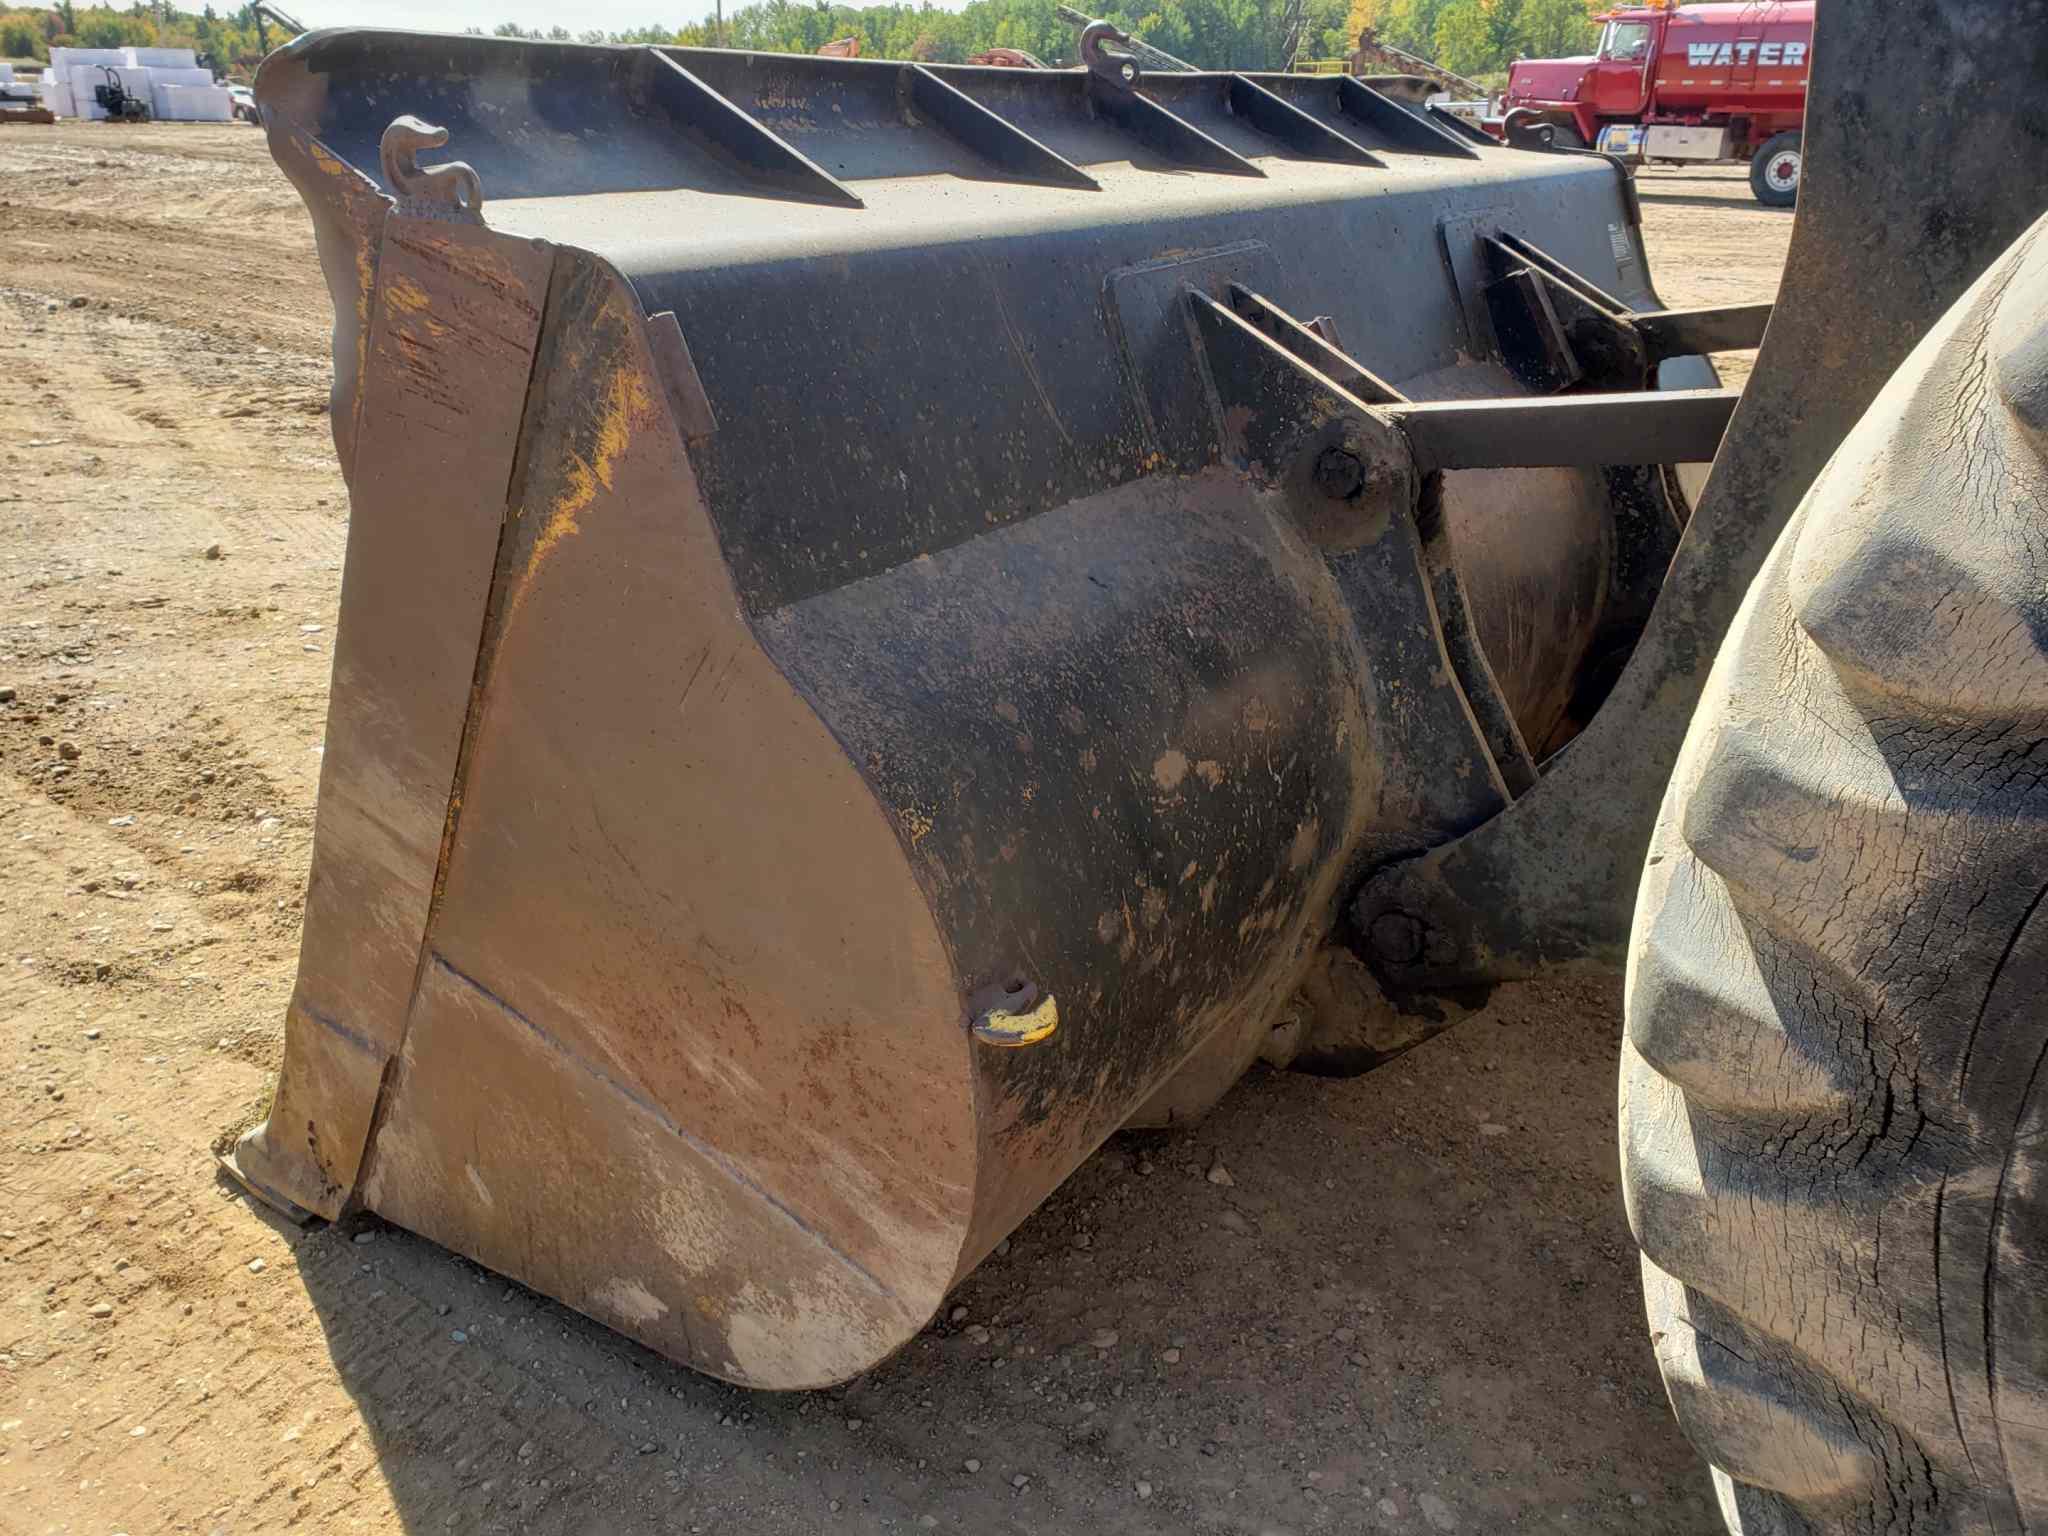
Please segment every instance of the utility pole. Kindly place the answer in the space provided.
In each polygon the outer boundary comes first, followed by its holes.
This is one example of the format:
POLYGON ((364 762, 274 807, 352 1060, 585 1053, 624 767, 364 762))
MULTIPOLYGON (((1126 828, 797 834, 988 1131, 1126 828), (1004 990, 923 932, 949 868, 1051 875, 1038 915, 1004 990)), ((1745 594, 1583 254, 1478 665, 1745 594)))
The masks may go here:
POLYGON ((714 34, 714 46, 722 47, 725 45, 722 15, 722 0, 716 0, 714 34))

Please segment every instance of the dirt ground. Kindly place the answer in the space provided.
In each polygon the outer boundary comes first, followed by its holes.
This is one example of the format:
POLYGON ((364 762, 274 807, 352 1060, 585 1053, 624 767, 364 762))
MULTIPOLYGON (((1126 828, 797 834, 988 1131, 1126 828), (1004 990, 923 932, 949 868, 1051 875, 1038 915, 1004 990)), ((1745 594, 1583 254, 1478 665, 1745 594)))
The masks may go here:
MULTIPOLYGON (((377 1225, 292 1230, 216 1179, 208 1145, 248 1115, 278 1057, 308 860, 347 507, 325 420, 329 313, 304 216, 253 129, 167 125, 0 128, 0 1052, 0 1530, 8 1533, 850 1531, 1716 1531, 1706 1477, 1672 1425, 1640 1323, 1637 1271, 1616 1191, 1613 1110, 1619 988, 1586 980, 1506 989, 1486 1014, 1375 1075, 1342 1084, 1259 1072, 1192 1134, 1116 1138, 965 1284, 950 1315, 899 1357, 840 1392, 760 1397, 697 1377, 426 1242, 377 1225), (1235 1186, 1200 1176, 1219 1157, 1235 1186)), ((1662 295, 1673 305, 1770 296, 1791 219, 1755 208, 1739 171, 1646 172, 1645 215, 1662 295)))

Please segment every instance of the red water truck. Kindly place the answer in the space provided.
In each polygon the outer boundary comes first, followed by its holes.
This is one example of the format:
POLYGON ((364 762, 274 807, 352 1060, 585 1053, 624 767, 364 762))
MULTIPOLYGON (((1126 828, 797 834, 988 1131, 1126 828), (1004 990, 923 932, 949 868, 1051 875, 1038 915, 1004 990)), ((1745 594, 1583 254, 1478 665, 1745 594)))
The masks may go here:
POLYGON ((1620 9, 1602 14, 1598 51, 1591 57, 1517 61, 1511 66, 1499 127, 1508 137, 1599 149, 1632 163, 1749 161, 1753 194, 1765 206, 1791 207, 1796 199, 1800 167, 1800 138, 1810 62, 1815 0, 1753 0, 1749 3, 1708 3, 1620 9))

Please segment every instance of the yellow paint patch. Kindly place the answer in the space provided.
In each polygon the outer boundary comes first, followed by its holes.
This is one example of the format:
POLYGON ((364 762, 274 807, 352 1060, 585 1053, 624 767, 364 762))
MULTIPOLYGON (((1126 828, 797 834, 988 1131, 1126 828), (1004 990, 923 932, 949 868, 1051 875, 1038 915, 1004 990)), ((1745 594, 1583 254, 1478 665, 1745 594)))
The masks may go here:
POLYGON ((1039 1043, 1057 1032, 1059 1016, 1056 998, 1048 993, 1032 1008, 1019 1012, 996 1007, 983 1014, 973 1025, 975 1037, 985 1043, 1004 1048, 1017 1048, 1039 1043))
POLYGON ((421 314, 428 310, 432 301, 424 290, 407 277, 399 276, 387 285, 385 292, 387 301, 393 308, 409 314, 421 314))
POLYGON ((342 178, 353 174, 353 169, 338 157, 318 139, 298 141, 319 171, 331 177, 342 178))
MULTIPOLYGON (((357 292, 355 297, 354 368, 352 380, 352 397, 349 403, 349 422, 352 429, 359 414, 367 377, 368 349, 375 278, 375 261, 369 241, 362 237, 355 242, 354 257, 357 276, 357 292)), ((345 470, 353 468, 352 458, 345 470)))
POLYGON ((524 590, 538 577, 548 558, 562 541, 580 531, 579 517, 593 504, 601 491, 611 491, 615 466, 632 441, 634 430, 646 424, 652 400, 644 375, 627 364, 614 369, 599 401, 596 428, 589 436, 589 457, 574 453, 562 477, 565 487, 547 510, 544 523, 536 536, 524 590))
POLYGON ((370 301, 374 288, 375 264, 371 247, 367 241, 359 241, 355 247, 355 263, 359 288, 356 307, 358 323, 357 349, 359 370, 362 362, 367 339, 370 301))

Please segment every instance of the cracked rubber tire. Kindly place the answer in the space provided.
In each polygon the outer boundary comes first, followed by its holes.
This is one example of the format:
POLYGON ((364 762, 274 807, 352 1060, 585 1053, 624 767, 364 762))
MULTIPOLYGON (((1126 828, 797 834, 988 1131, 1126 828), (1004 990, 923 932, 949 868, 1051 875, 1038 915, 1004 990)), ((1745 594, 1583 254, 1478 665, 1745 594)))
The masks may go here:
POLYGON ((1766 1533, 2011 1532, 2048 1529, 2048 918, 2048 356, 2048 220, 1998 261, 1911 355, 1822 474, 1770 557, 1729 633, 1679 759, 1650 851, 1634 924, 1621 1078, 1621 1151, 1629 1219, 1639 1242, 1653 1343, 1677 1417, 1710 1463, 1730 1529, 1766 1533))

